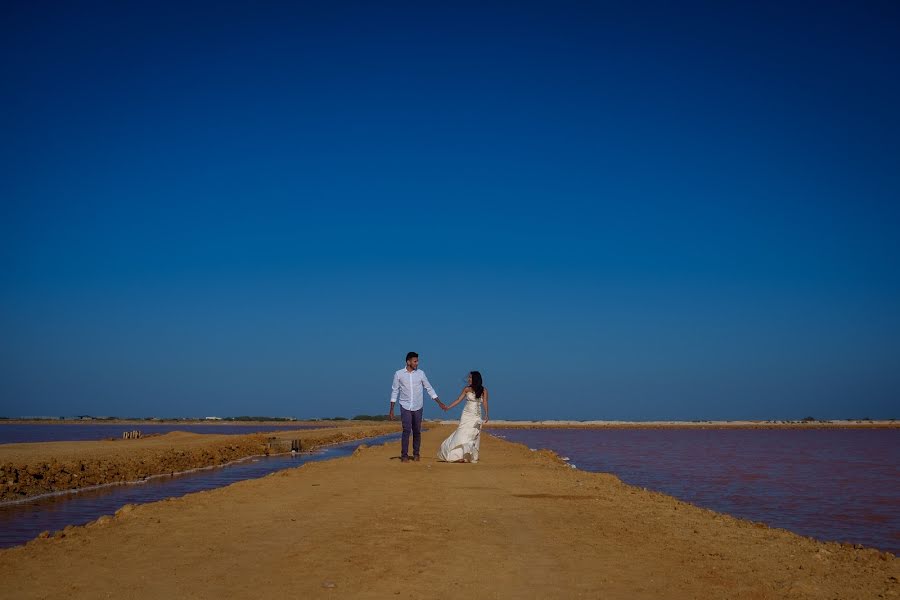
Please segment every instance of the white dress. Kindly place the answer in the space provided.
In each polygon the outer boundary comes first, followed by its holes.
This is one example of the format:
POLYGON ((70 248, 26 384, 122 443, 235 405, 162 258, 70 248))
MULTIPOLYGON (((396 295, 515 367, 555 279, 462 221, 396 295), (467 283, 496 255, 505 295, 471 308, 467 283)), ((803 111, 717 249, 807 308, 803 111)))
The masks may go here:
POLYGON ((478 462, 479 453, 480 435, 483 422, 481 409, 482 401, 476 398, 474 392, 470 391, 466 395, 464 406, 457 430, 442 443, 437 455, 438 460, 453 462, 461 460, 474 463, 478 462))

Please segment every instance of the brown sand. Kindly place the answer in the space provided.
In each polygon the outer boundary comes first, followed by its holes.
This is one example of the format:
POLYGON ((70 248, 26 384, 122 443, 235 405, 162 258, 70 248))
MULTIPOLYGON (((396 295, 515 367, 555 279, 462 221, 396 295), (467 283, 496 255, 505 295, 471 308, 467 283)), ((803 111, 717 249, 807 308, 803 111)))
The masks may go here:
MULTIPOLYGON (((484 436, 480 464, 446 464, 425 456, 422 462, 400 463, 397 443, 361 449, 354 457, 315 463, 211 491, 120 510, 117 515, 0 552, 0 577, 4 598, 265 598, 699 598, 775 599, 780 598, 897 598, 900 568, 893 554, 820 542, 691 506, 664 495, 625 485, 613 476, 573 470, 548 451, 531 452, 524 446, 484 436)), ((443 427, 424 434, 423 448, 433 451, 452 429, 443 427)))
POLYGON ((311 430, 278 431, 264 434, 234 435, 175 432, 163 435, 130 440, 115 439, 99 441, 45 442, 0 445, 0 502, 16 500, 42 494, 117 482, 137 480, 152 476, 223 464, 246 457, 290 450, 290 441, 300 439, 302 450, 310 450, 318 446, 400 431, 397 423, 367 423, 311 430))

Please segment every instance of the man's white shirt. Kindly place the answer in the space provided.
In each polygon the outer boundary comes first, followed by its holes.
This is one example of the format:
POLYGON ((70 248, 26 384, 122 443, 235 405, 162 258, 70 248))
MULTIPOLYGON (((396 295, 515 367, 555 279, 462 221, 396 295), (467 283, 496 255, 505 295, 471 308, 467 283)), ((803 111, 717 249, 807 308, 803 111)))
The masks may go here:
POLYGON ((423 386, 432 399, 436 399, 438 396, 432 387, 423 370, 418 369, 410 372, 405 368, 396 371, 393 379, 392 390, 390 401, 392 403, 399 401, 401 407, 407 410, 414 411, 423 408, 423 386))

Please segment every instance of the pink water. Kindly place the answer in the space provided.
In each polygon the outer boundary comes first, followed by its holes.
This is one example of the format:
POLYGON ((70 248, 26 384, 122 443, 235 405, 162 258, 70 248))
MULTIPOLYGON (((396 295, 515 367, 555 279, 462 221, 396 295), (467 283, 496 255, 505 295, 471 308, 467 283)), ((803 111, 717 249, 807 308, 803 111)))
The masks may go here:
POLYGON ((535 448, 549 448, 566 457, 579 469, 613 473, 627 483, 663 492, 703 507, 824 540, 858 543, 897 554, 900 549, 900 430, 775 429, 765 430, 709 429, 525 429, 492 431, 494 435, 535 448))

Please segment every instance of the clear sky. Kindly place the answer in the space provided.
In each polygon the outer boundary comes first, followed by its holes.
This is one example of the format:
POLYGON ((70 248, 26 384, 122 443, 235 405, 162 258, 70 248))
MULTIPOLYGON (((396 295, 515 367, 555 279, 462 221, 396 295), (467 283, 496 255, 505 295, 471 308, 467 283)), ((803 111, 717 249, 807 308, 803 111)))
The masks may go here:
MULTIPOLYGON (((413 349, 443 400, 455 399, 469 370, 480 370, 492 394, 493 418, 556 419, 894 418, 900 410, 900 4, 864 2, 229 3, 151 2, 6 3, 0 25, 0 199, 0 415, 73 415, 193 416, 254 414, 317 417, 387 412, 392 373, 413 349)), ((431 403, 425 417, 443 414, 431 403)))

